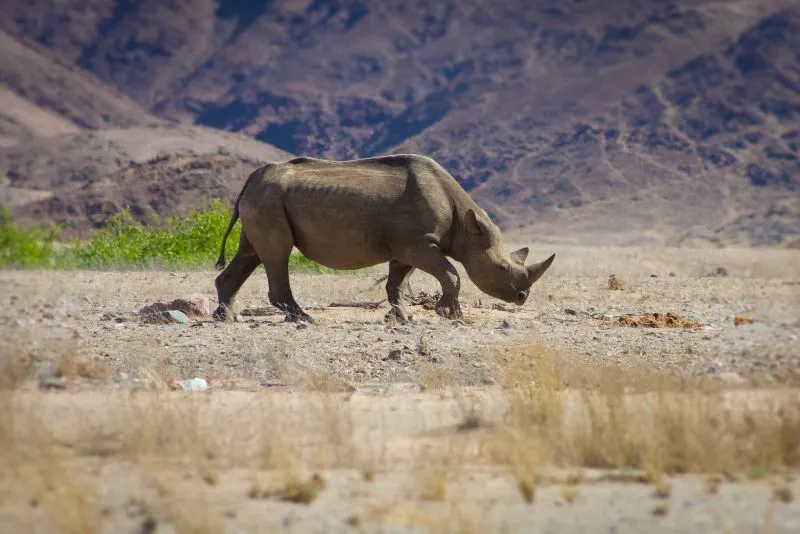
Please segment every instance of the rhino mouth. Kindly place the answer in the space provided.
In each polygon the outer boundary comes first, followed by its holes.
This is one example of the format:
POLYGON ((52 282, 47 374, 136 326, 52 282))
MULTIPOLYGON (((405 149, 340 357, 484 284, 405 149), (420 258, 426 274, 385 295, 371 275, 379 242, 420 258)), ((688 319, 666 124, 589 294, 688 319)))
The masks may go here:
POLYGON ((528 291, 518 291, 515 296, 512 300, 513 303, 519 306, 523 305, 526 301, 528 296, 528 291))

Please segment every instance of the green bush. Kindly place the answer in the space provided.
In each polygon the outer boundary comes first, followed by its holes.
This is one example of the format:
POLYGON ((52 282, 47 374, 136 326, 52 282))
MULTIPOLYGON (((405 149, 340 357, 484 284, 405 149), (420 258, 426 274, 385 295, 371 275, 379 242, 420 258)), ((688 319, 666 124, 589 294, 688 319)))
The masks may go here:
POLYGON ((60 229, 52 225, 43 225, 39 227, 30 229, 22 229, 15 225, 10 214, 5 206, 0 206, 0 267, 33 268, 50 267, 56 264, 56 254, 54 244, 60 229))
MULTIPOLYGON (((3 246, 0 267, 32 268, 37 267, 101 269, 99 268, 145 268, 160 267, 183 268, 205 268, 214 264, 219 253, 219 247, 230 218, 230 209, 218 200, 214 200, 208 209, 191 211, 187 216, 167 218, 162 225, 153 226, 143 225, 133 218, 127 210, 123 210, 85 240, 58 240, 60 229, 51 225, 24 229, 18 227, 13 223, 9 214, 4 209, 0 223, 0 242, 3 246)), ((322 272, 332 271, 315 263, 298 253, 290 256, 289 269, 322 272)), ((237 221, 226 242, 226 255, 229 260, 235 253, 238 246, 241 224, 237 221)))

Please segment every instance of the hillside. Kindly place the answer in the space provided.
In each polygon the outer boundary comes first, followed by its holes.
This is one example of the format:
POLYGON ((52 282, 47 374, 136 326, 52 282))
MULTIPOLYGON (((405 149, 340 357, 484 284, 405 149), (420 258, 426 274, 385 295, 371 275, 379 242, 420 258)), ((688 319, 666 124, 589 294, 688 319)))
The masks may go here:
POLYGON ((65 235, 85 234, 90 228, 97 227, 125 207, 140 221, 152 223, 167 215, 185 214, 191 209, 204 206, 211 198, 221 198, 228 202, 234 199, 247 175, 264 162, 286 159, 290 154, 242 135, 193 126, 163 126, 144 128, 106 129, 53 136, 0 151, 0 169, 6 169, 7 182, 0 186, 0 200, 11 207, 12 213, 21 224, 34 224, 45 219, 66 224, 65 235))
POLYGON ((155 117, 119 90, 73 64, 64 61, 49 50, 35 43, 15 39, 0 30, 0 101, 4 105, 0 109, 0 135, 9 139, 4 144, 67 131, 75 131, 79 128, 132 127, 163 123, 163 120, 155 117))
MULTIPOLYGON (((406 150, 427 153, 443 163, 512 236, 579 243, 776 244, 797 236, 793 222, 800 217, 800 53, 800 4, 792 0, 670 1, 641 0, 624 4, 601 1, 507 0, 487 2, 311 1, 251 3, 232 0, 154 1, 93 0, 87 3, 7 1, 0 10, 0 28, 18 44, 124 95, 118 102, 137 105, 159 119, 235 131, 296 154, 344 159, 406 150)), ((11 61, 18 74, 1 73, 7 88, 48 111, 85 127, 129 126, 125 118, 146 116, 83 108, 77 114, 42 96, 30 97, 26 65, 11 61)), ((71 81, 60 92, 62 102, 83 102, 71 81)))

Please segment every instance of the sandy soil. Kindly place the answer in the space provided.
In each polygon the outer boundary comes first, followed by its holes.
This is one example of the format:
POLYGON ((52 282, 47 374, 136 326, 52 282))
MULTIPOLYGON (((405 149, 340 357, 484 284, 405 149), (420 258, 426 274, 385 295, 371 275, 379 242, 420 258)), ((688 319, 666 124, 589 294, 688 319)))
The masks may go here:
MULTIPOLYGON (((689 532, 800 531, 800 506, 776 499, 766 476, 725 483, 717 495, 707 494, 703 477, 688 474, 671 477, 671 492, 663 500, 653 496, 653 485, 610 481, 592 470, 585 471, 574 502, 569 504, 561 470, 538 484, 533 504, 524 501, 508 468, 479 460, 484 427, 466 433, 458 430, 476 404, 488 425, 501 422, 507 407, 500 384, 509 382, 502 355, 543 346, 578 366, 662 370, 673 376, 709 377, 748 396, 752 386, 787 386, 792 395, 800 379, 800 250, 705 250, 554 247, 558 258, 521 309, 485 297, 464 276, 464 321, 448 322, 423 306, 411 306, 415 321, 408 325, 385 324, 386 302, 375 309, 329 306, 331 302, 381 301, 383 286, 372 287, 383 268, 345 275, 293 274, 295 296, 317 322, 304 328, 287 322, 266 303, 266 278, 260 270, 245 284, 236 304, 238 311, 265 307, 265 316, 242 315, 240 322, 218 323, 206 317, 192 318, 189 324, 144 324, 136 314, 143 305, 200 294, 215 302, 212 272, 0 272, 4 305, 0 313, 3 364, 24 356, 30 378, 17 389, 16 417, 34 411, 36 424, 69 450, 55 462, 77 479, 87 475, 100 496, 88 502, 104 532, 529 532, 640 531, 689 532), (195 457, 198 443, 166 440, 190 458, 187 465, 169 460, 169 468, 118 452, 150 435, 141 421, 165 417, 155 405, 174 405, 173 394, 195 404, 191 421, 210 427, 207 447, 195 457), (310 505, 251 497, 255 476, 265 486, 284 480, 294 464, 305 477, 316 464, 327 485, 310 505), (670 311, 701 323, 697 328, 636 328, 618 325, 619 315, 670 311), (169 393, 171 381, 209 375, 212 387, 209 393, 169 393), (318 444, 277 454, 276 435, 318 437, 318 444), (242 449, 252 445, 272 450, 271 460, 258 463, 242 449), (432 495, 425 476, 438 473, 446 483, 432 495), (624 290, 608 289, 611 273, 624 280, 624 290), (212 482, 194 467, 214 464, 212 482), (329 391, 339 392, 336 403, 318 400, 329 391), (137 421, 135 434, 126 434, 125 422, 137 421), (735 315, 753 319, 753 323, 734 325, 735 315), (226 461, 215 465, 207 448, 226 461), (347 452, 339 455, 336 443, 348 443, 347 452), (333 452, 333 460, 320 460, 321 451, 333 452), (142 404, 138 419, 126 412, 142 404), (72 362, 73 373, 63 373, 64 362, 72 362), (667 503, 664 517, 654 509, 667 503)), ((52 532, 54 506, 30 506, 31 494, 7 484, 0 492, 0 520, 15 532, 52 532)), ((436 293, 434 279, 418 272, 411 280, 414 292, 436 293)), ((166 455, 162 446, 153 445, 152 456, 166 455)), ((551 253, 534 249, 533 259, 551 253)))
MULTIPOLYGON (((537 283, 527 304, 520 309, 483 295, 462 275, 464 321, 451 323, 422 306, 411 306, 415 318, 410 325, 391 327, 382 320, 388 305, 384 302, 376 310, 327 306, 333 302, 378 302, 385 298, 383 284, 374 283, 385 271, 377 268, 349 275, 292 274, 296 298, 318 322, 305 330, 287 322, 266 300, 266 277, 260 269, 244 284, 236 304, 238 311, 261 308, 267 316, 244 316, 238 323, 215 323, 209 317, 193 319, 191 326, 141 324, 136 313, 146 304, 194 295, 206 296, 215 307, 214 271, 185 273, 167 272, 1 272, 0 279, 7 291, 0 321, 8 335, 47 339, 69 338, 86 356, 104 360, 117 370, 130 374, 167 358, 180 378, 207 375, 293 386, 292 371, 304 376, 309 371, 329 373, 349 383, 418 381, 427 364, 456 376, 462 384, 476 385, 493 380, 481 355, 496 342, 541 343, 577 359, 627 365, 646 365, 691 374, 721 374, 726 377, 785 383, 800 380, 800 351, 796 350, 800 328, 800 250, 690 250, 554 247, 558 257, 546 276, 537 283), (701 328, 634 328, 617 326, 619 315, 638 314, 674 312, 701 322, 701 328), (610 290, 608 279, 612 273, 625 280, 625 290, 610 290), (753 319, 753 324, 734 325, 735 315, 753 319), (719 266, 727 270, 727 277, 715 274, 719 266)), ((423 273, 413 274, 412 290, 433 295, 439 289, 434 279, 423 273)))

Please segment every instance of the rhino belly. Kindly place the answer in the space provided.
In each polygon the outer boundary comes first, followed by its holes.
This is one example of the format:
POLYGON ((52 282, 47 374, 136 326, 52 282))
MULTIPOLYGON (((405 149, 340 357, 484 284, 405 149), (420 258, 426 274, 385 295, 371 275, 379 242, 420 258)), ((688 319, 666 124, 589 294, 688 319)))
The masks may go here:
POLYGON ((288 210, 296 247, 308 258, 326 267, 338 269, 354 269, 363 268, 386 262, 392 258, 390 248, 383 238, 385 226, 378 213, 365 207, 343 209, 337 206, 327 206, 323 204, 312 209, 288 210))

